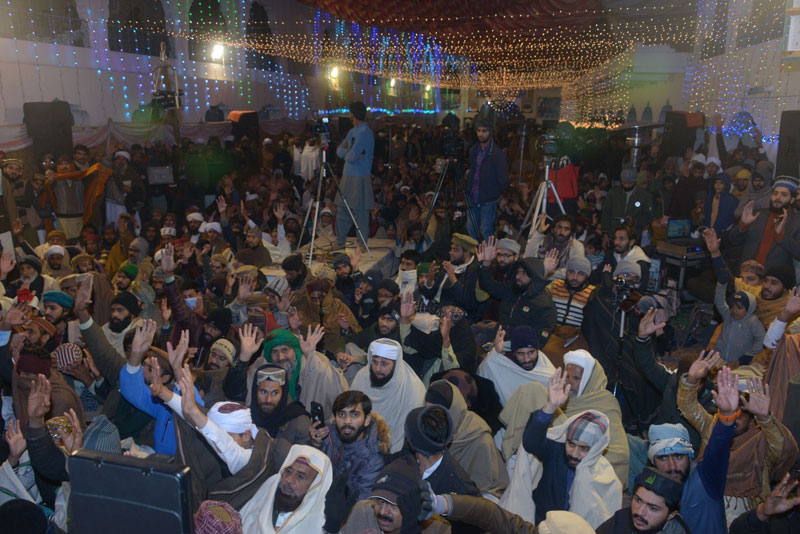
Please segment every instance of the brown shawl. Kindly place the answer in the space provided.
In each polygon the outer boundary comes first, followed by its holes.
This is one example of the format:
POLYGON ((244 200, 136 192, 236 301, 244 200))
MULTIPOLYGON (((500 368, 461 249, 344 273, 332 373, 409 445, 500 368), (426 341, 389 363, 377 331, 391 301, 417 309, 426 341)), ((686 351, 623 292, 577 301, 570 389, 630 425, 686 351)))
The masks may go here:
MULTIPOLYGON (((49 379, 51 386, 51 409, 44 417, 45 420, 68 413, 70 407, 74 410, 85 430, 85 417, 81 401, 74 389, 70 387, 60 372, 52 370, 49 379)), ((20 422, 21 432, 26 433, 28 424, 28 413, 27 408, 28 396, 31 390, 31 382, 20 378, 15 368, 12 379, 12 395, 14 411, 20 422)))

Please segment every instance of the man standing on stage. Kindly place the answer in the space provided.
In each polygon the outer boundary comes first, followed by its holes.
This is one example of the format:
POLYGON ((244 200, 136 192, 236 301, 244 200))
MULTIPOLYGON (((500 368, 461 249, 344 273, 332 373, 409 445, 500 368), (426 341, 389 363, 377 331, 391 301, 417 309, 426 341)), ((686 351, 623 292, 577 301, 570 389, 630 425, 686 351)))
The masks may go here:
POLYGON ((476 122, 476 133, 478 141, 469 149, 468 197, 471 215, 468 221, 468 234, 479 242, 493 235, 498 199, 509 182, 506 155, 493 139, 493 129, 492 124, 488 119, 482 118, 476 122))
POLYGON ((361 102, 353 102, 350 107, 350 117, 353 122, 354 126, 346 135, 343 141, 337 148, 337 156, 345 160, 345 164, 340 183, 340 191, 336 198, 335 203, 337 207, 336 228, 336 234, 339 248, 344 248, 347 236, 353 224, 342 199, 342 194, 346 198, 355 219, 365 238, 369 235, 369 214, 374 205, 374 198, 371 180, 371 171, 374 147, 374 140, 373 133, 365 122, 366 116, 366 105, 361 102))

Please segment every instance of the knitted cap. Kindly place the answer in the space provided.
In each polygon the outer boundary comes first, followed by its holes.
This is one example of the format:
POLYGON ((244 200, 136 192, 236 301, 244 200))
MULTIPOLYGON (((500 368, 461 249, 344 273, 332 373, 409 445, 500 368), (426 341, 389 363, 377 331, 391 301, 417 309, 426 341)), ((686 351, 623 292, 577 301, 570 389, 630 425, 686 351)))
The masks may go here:
POLYGON ((83 444, 85 448, 96 451, 113 454, 122 454, 119 432, 117 428, 106 416, 101 414, 94 419, 84 433, 83 444))
POLYGON ((682 482, 652 467, 647 467, 635 478, 635 487, 641 486, 651 491, 664 498, 669 508, 673 509, 678 506, 681 500, 684 486, 682 482))
POLYGON ((135 265, 130 263, 124 263, 118 269, 117 273, 123 273, 132 280, 136 279, 138 275, 139 268, 135 265))
POLYGON ((567 440, 580 441, 587 443, 591 447, 601 439, 607 430, 607 427, 604 421, 596 416, 592 413, 587 411, 575 418, 569 426, 567 430, 567 440))
POLYGON ((507 250, 515 254, 519 254, 521 248, 520 244, 516 241, 512 239, 507 238, 503 238, 498 241, 496 247, 498 250, 502 249, 507 250))
POLYGON ((511 343, 511 349, 512 353, 521 348, 529 348, 538 349, 540 348, 539 337, 534 328, 528 325, 519 325, 512 330, 509 336, 509 339, 511 343))
POLYGON ((770 276, 776 278, 781 281, 785 289, 790 290, 796 285, 795 273, 793 267, 789 265, 775 265, 766 271, 764 275, 765 277, 770 276))
POLYGON ((54 303, 59 305, 64 308, 72 308, 74 304, 74 299, 69 295, 61 291, 47 291, 42 297, 42 303, 54 303))
POLYGON ((628 260, 621 260, 616 266, 613 273, 613 276, 628 275, 633 275, 641 277, 641 268, 639 264, 635 262, 628 260))
POLYGON ((230 329, 232 322, 232 314, 230 308, 216 308, 207 316, 206 323, 215 327, 221 331, 224 336, 230 329))
POLYGON ((569 259, 566 266, 567 270, 572 270, 583 273, 588 275, 592 272, 591 264, 588 259, 584 256, 574 256, 569 259))
POLYGON ((416 408, 410 411, 406 418, 404 427, 406 440, 412 449, 426 456, 432 456, 445 450, 450 442, 454 431, 452 420, 446 408, 441 405, 433 404, 429 406, 416 408), (442 440, 437 440, 426 435, 422 426, 422 419, 429 415, 442 414, 446 419, 447 431, 442 440))
POLYGON ((128 310, 131 315, 138 315, 139 311, 140 311, 138 299, 131 293, 127 291, 123 291, 114 296, 110 304, 118 304, 122 306, 128 310))

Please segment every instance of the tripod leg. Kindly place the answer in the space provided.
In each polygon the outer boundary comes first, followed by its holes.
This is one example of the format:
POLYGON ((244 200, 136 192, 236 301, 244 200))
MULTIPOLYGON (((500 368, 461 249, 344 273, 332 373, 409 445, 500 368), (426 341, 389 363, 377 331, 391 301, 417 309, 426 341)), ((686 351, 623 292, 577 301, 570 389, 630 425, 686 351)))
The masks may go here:
MULTIPOLYGON (((455 166, 456 172, 456 181, 455 179, 457 194, 461 195, 465 202, 467 213, 467 225, 468 231, 471 223, 475 230, 476 240, 480 242, 489 236, 482 236, 482 230, 480 226, 480 220, 476 219, 464 182, 465 178, 463 173, 457 163, 450 163, 455 166)), ((477 210, 480 211, 480 207, 476 207, 477 210)))
POLYGON ((562 214, 566 213, 561 200, 556 190, 555 186, 552 182, 548 181, 548 184, 554 196, 562 214))
MULTIPOLYGON (((440 175, 431 204, 428 210, 423 227, 422 238, 419 248, 423 247, 428 226, 434 209, 437 203, 447 172, 449 163, 446 162, 440 175)), ((422 253, 422 250, 417 250, 417 252, 422 253)))

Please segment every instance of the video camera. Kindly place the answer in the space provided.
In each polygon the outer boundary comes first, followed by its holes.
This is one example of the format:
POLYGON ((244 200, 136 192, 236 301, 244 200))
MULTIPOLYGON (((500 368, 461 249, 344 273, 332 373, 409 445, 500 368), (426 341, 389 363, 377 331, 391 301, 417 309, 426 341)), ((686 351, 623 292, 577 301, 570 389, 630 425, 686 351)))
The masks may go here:
POLYGON ((329 144, 330 140, 329 117, 323 117, 311 126, 311 131, 312 135, 317 135, 320 139, 320 145, 326 148, 329 144))
POLYGON ((443 119, 441 123, 443 128, 442 135, 442 156, 447 159, 460 158, 463 156, 465 148, 464 140, 459 136, 460 124, 460 120, 452 113, 448 113, 443 119))

